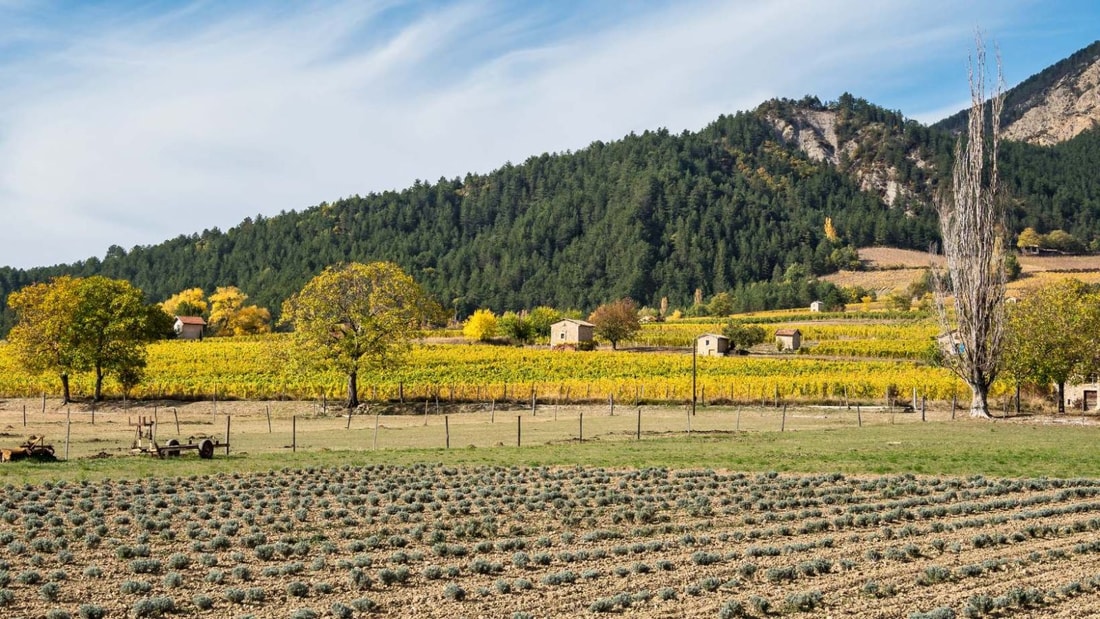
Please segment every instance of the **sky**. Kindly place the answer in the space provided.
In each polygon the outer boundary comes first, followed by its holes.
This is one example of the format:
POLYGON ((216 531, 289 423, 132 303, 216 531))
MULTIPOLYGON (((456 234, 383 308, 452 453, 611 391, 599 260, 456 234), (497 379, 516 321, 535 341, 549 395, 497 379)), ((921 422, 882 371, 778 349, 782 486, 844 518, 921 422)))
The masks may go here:
POLYGON ((847 91, 922 122, 933 122, 967 105, 966 69, 976 27, 999 49, 1009 87, 1096 40, 1100 3, 1091 1, 983 0, 633 0, 499 0, 324 2, 168 2, 0 0, 0 266, 44 266, 104 256, 111 245, 127 249, 217 227, 224 231, 251 216, 305 209, 323 202, 495 169, 546 152, 564 152, 662 127, 674 133, 699 130, 722 114, 752 109, 769 98, 814 95, 827 102, 847 91))

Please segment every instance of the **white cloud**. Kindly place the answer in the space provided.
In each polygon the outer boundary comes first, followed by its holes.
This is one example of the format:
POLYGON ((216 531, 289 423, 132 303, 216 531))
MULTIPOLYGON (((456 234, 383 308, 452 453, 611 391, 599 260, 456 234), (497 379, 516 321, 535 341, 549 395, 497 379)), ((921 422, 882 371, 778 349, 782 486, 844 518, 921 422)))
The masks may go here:
POLYGON ((425 12, 414 6, 340 4, 210 16, 206 4, 186 7, 175 14, 108 20, 90 34, 54 33, 44 51, 26 60, 0 58, 0 74, 16 77, 0 87, 0 210, 7 222, 0 230, 0 265, 33 266, 103 255, 108 245, 148 244, 215 226, 230 227, 248 215, 300 208, 347 195, 407 186, 413 181, 487 170, 543 152, 582 148, 594 140, 614 140, 626 133, 665 126, 674 131, 699 128, 720 114, 749 109, 771 96, 834 98, 846 89, 863 96, 883 81, 900 88, 920 78, 927 59, 963 53, 979 7, 960 9, 947 0, 898 2, 781 0, 776 2, 676 3, 634 16, 614 2, 604 10, 624 12, 587 29, 558 30, 538 20, 545 16, 482 2, 462 2, 425 12))

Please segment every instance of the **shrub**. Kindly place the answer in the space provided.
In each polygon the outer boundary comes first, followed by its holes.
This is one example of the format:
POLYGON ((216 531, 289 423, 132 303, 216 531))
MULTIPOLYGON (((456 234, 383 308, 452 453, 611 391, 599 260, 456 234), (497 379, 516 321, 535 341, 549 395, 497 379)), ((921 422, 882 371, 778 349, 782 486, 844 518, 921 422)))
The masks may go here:
POLYGON ((450 583, 445 586, 443 593, 443 597, 449 600, 456 601, 463 601, 466 596, 466 590, 456 583, 450 583))
POLYGON ((771 610, 771 605, 768 599, 755 595, 749 597, 749 604, 758 615, 768 615, 771 610))
POLYGON ((330 607, 330 614, 337 619, 352 619, 354 615, 353 609, 341 603, 337 602, 330 607))
POLYGON ((134 559, 130 564, 131 571, 136 574, 158 574, 162 569, 162 564, 159 560, 147 558, 141 558, 137 559, 134 559))
POLYGON ((128 580, 123 582, 120 588, 122 593, 127 595, 142 594, 146 593, 151 590, 151 584, 145 581, 135 580, 128 580))
POLYGON ((703 551, 697 551, 691 554, 691 559, 694 564, 701 566, 709 566, 723 561, 721 555, 714 553, 710 553, 703 551))
POLYGON ((745 616, 745 611, 743 605, 738 600, 729 600, 720 607, 718 615, 719 619, 733 619, 745 616))
POLYGON ((378 608, 378 604, 369 598, 363 597, 352 601, 351 605, 353 609, 362 612, 372 612, 378 608))
POLYGON ((588 610, 594 613, 603 613, 614 612, 616 608, 616 602, 615 598, 600 598, 594 601, 589 605, 588 610))
POLYGON ((40 587, 38 591, 40 598, 48 602, 53 602, 57 600, 60 595, 60 585, 55 582, 48 582, 40 587))
POLYGON ((214 600, 209 595, 203 594, 197 594, 192 597, 192 602, 199 610, 210 610, 214 605, 214 600))
POLYGON ((823 594, 819 591, 814 590, 812 591, 792 593, 785 598, 786 606, 792 610, 805 612, 816 609, 823 602, 823 594))
POLYGON ((319 616, 317 612, 311 609, 305 608, 303 609, 298 609, 294 611, 290 614, 290 619, 318 619, 319 616))
POLYGON ((79 607, 78 614, 82 619, 103 619, 107 614, 107 610, 100 606, 93 604, 84 604, 79 607))
POLYGON ((309 593, 309 586, 299 581, 293 581, 288 583, 286 587, 287 592, 290 596, 297 597, 306 597, 309 593))

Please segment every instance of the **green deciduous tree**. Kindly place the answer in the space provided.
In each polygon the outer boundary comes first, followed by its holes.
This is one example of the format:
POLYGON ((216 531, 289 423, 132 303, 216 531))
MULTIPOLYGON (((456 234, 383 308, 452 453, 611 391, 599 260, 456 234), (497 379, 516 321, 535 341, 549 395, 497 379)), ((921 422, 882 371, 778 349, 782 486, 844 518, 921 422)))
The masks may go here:
POLYGON ((765 330, 762 327, 754 325, 747 325, 739 321, 733 320, 729 320, 723 328, 722 334, 729 339, 730 346, 735 350, 746 350, 765 341, 767 335, 765 330))
POLYGON ((95 276, 79 280, 77 292, 79 301, 73 316, 73 333, 78 367, 95 372, 94 400, 101 400, 103 379, 108 373, 120 377, 131 386, 140 380, 146 361, 145 344, 159 337, 170 329, 168 316, 159 306, 146 304, 141 290, 126 281, 95 276))
POLYGON ((1084 378, 1093 376, 1100 368, 1100 348, 1097 340, 1100 333, 1100 293, 1077 280, 1068 279, 1043 286, 1010 308, 1006 336, 1005 369, 1019 381, 1033 383, 1044 388, 1052 384, 1057 385, 1059 412, 1065 413, 1065 383, 1075 377, 1084 378))
POLYGON ((612 349, 616 349, 619 342, 633 336, 641 327, 636 303, 632 299, 625 298, 599 306, 589 317, 588 321, 595 326, 594 330, 596 337, 609 341, 612 345, 612 349))
POLYGON ((534 332, 528 316, 514 312, 509 311, 504 313, 498 321, 498 328, 500 333, 511 340, 516 343, 529 343, 534 337, 534 332))
POLYGON ((440 313, 418 284, 395 264, 384 262, 374 262, 369 264, 353 263, 337 265, 325 269, 285 302, 282 309, 282 321, 293 327, 295 340, 301 351, 325 365, 342 372, 347 376, 348 408, 359 406, 357 379, 360 371, 392 369, 405 360, 413 339, 419 335, 423 321, 440 313))
POLYGON ((20 319, 10 335, 22 365, 33 371, 56 371, 61 378, 63 401, 71 400, 68 381, 70 373, 77 371, 92 371, 95 377, 94 400, 101 400, 103 380, 108 375, 115 375, 126 390, 140 382, 146 362, 145 343, 161 336, 170 329, 170 318, 159 306, 145 304, 142 291, 125 281, 96 276, 87 278, 58 278, 47 284, 35 284, 11 295, 9 303, 20 319))
POLYGON ((528 317, 533 333, 533 337, 539 339, 547 339, 550 335, 551 325, 559 321, 564 317, 563 313, 556 309, 546 306, 539 306, 530 311, 528 317))

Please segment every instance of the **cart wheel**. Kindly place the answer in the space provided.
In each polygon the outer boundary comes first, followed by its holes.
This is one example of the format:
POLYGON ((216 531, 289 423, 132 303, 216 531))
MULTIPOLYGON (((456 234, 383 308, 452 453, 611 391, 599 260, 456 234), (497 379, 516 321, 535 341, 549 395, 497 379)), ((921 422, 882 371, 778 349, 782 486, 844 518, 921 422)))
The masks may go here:
POLYGON ((180 449, 171 449, 174 447, 178 447, 180 444, 177 439, 170 439, 167 444, 167 448, 165 450, 167 456, 172 457, 176 457, 180 455, 180 449))
POLYGON ((203 459, 212 459, 214 454, 214 443, 209 439, 205 439, 200 443, 199 450, 199 456, 203 459))

